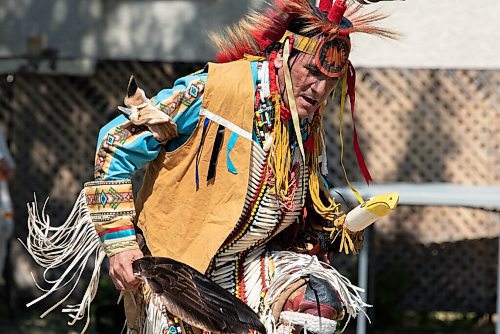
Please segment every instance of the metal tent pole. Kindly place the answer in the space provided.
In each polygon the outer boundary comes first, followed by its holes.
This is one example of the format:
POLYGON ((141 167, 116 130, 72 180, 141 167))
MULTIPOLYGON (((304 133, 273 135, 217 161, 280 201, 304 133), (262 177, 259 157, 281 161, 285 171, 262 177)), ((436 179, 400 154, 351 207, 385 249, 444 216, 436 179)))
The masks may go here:
POLYGON ((498 255, 497 260, 498 258, 497 265, 497 295, 496 314, 496 328, 495 332, 496 334, 500 334, 500 237, 499 235, 498 242, 498 255))
MULTIPOLYGON (((365 238, 363 246, 359 254, 358 263, 358 286, 364 290, 361 294, 362 299, 366 301, 368 293, 368 273, 369 251, 369 247, 371 236, 371 230, 369 227, 365 232, 365 238)), ((358 314, 357 323, 356 334, 366 334, 366 318, 364 314, 358 314)))

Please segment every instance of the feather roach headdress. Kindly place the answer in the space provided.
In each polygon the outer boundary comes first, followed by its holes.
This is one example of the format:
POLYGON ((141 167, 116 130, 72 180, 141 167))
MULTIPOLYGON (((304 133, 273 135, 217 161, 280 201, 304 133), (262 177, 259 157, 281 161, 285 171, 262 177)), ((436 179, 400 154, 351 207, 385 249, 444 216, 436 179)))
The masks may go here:
POLYGON ((310 4, 308 0, 268 0, 268 7, 259 12, 253 11, 235 25, 228 27, 222 32, 217 34, 213 33, 211 37, 218 49, 216 60, 221 63, 241 59, 247 54, 258 56, 266 56, 266 52, 270 46, 278 42, 282 42, 288 36, 294 36, 293 48, 306 53, 324 55, 320 60, 337 60, 329 50, 339 49, 346 51, 343 56, 347 59, 350 48, 349 43, 345 44, 345 40, 349 38, 349 33, 358 32, 393 38, 397 35, 389 30, 378 27, 374 24, 386 16, 376 12, 360 13, 361 5, 349 6, 347 1, 343 0, 321 0, 318 7, 310 4))

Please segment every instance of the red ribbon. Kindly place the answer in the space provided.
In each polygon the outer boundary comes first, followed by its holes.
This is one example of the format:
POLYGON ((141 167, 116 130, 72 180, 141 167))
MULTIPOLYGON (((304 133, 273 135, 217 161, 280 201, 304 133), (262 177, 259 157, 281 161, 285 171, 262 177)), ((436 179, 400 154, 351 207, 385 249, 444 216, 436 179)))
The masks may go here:
POLYGON ((261 91, 257 90, 255 95, 255 99, 254 108, 255 111, 258 110, 258 109, 260 105, 260 92, 261 91))
POLYGON ((348 70, 347 83, 347 95, 349 96, 351 112, 353 124, 353 144, 358 163, 359 166, 366 182, 368 184, 373 181, 370 174, 365 162, 358 140, 355 122, 354 108, 355 106, 355 86, 356 76, 354 68, 349 61, 347 72, 348 70))
POLYGON ((314 150, 314 135, 312 134, 306 139, 307 140, 303 142, 303 146, 305 150, 309 152, 313 152, 314 150))

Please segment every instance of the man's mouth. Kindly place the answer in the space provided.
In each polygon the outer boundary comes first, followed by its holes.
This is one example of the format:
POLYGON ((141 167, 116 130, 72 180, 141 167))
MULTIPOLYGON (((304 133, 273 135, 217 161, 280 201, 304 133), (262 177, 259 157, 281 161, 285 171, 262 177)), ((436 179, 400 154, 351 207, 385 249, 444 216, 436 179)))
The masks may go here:
POLYGON ((312 106, 315 106, 317 104, 317 100, 314 99, 306 96, 302 96, 302 97, 306 102, 312 106))

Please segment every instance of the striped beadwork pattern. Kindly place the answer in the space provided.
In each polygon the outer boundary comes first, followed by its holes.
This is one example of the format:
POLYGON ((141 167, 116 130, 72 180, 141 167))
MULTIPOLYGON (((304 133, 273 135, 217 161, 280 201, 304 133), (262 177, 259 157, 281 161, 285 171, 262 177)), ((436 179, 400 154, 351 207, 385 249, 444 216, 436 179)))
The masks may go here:
POLYGON ((99 181, 87 182, 85 185, 85 193, 87 205, 90 215, 94 224, 98 224, 107 222, 111 219, 118 216, 135 215, 134 201, 132 189, 132 184, 130 180, 120 180, 118 181, 99 181))
POLYGON ((290 177, 292 205, 283 205, 273 191, 274 178, 270 169, 267 164, 267 153, 257 144, 253 144, 250 163, 250 179, 244 209, 235 228, 214 257, 207 272, 212 280, 240 298, 257 312, 262 303, 266 285, 265 277, 261 273, 262 269, 259 261, 265 250, 264 244, 287 227, 296 221, 301 213, 307 190, 308 171, 301 161, 298 151, 293 155, 292 170, 290 177))
POLYGON ((96 181, 85 183, 85 193, 86 201, 90 216, 102 243, 103 243, 106 254, 110 256, 125 250, 138 248, 133 221, 135 214, 133 194, 131 181, 127 180, 122 180, 118 181, 96 181))

